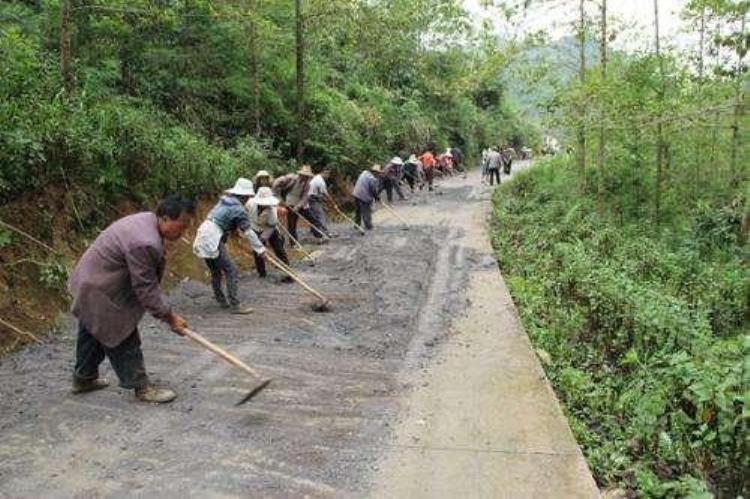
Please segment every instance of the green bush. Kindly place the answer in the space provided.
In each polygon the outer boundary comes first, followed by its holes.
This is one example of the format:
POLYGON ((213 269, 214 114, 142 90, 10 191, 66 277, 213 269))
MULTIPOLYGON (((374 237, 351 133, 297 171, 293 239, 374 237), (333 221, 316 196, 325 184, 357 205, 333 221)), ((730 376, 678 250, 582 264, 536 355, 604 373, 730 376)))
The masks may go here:
POLYGON ((735 218, 724 211, 699 207, 684 225, 658 231, 630 219, 600 214, 592 200, 579 194, 573 168, 565 158, 540 165, 504 185, 494 198, 494 242, 498 260, 534 345, 548 352, 552 361, 544 367, 559 396, 596 479, 604 486, 624 486, 650 497, 679 497, 711 491, 725 495, 739 494, 743 485, 742 470, 748 467, 742 414, 744 403, 742 388, 743 339, 747 332, 747 273, 736 245, 735 218))

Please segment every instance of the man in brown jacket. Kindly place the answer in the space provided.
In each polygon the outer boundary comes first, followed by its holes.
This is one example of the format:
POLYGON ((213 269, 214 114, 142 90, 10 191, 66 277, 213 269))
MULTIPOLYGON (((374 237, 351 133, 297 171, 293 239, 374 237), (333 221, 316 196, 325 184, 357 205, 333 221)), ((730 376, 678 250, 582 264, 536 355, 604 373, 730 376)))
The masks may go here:
POLYGON ((164 297, 159 284, 164 270, 164 240, 178 240, 196 211, 191 201, 172 196, 160 201, 156 212, 143 212, 125 217, 115 222, 102 232, 79 260, 69 280, 68 288, 73 298, 72 312, 80 320, 76 348, 76 363, 73 376, 73 393, 81 393, 104 388, 108 384, 98 377, 98 366, 107 356, 123 388, 134 389, 137 399, 149 402, 169 402, 177 396, 172 390, 152 387, 146 373, 137 325, 146 311, 168 324, 175 333, 180 334, 187 326, 186 321, 171 310, 164 297))
POLYGON ((288 208, 287 215, 287 230, 293 238, 298 240, 297 225, 300 214, 309 222, 314 225, 309 228, 316 239, 327 238, 326 234, 317 227, 321 224, 316 217, 316 214, 309 209, 310 182, 314 175, 312 169, 309 165, 303 165, 301 169, 296 173, 291 173, 278 178, 274 181, 272 186, 273 192, 281 201, 282 205, 288 208))

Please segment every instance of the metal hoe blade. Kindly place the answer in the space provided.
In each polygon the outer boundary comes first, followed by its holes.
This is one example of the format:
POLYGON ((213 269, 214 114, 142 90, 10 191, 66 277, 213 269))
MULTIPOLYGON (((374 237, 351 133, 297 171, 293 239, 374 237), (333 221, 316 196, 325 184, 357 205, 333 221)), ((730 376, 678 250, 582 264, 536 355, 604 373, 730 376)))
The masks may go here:
POLYGON ((254 388, 238 402, 234 406, 239 406, 247 402, 265 388, 267 387, 272 380, 267 378, 254 388))

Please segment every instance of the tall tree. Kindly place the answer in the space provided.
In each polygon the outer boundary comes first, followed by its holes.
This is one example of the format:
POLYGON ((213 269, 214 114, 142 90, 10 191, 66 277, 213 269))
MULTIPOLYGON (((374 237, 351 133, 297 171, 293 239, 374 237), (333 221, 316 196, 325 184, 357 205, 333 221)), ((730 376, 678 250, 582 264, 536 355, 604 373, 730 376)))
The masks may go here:
POLYGON ((655 51, 659 69, 659 82, 657 96, 657 102, 656 125, 657 129, 656 158, 656 180, 655 203, 655 220, 658 225, 661 215, 661 199, 663 178, 664 146, 663 132, 662 113, 665 91, 665 87, 664 64, 661 56, 659 14, 658 0, 654 0, 655 51))
POLYGON ((304 56, 305 52, 304 37, 304 21, 302 9, 302 0, 295 0, 295 28, 296 50, 296 117, 297 121, 296 126, 296 159, 298 164, 302 164, 304 156, 305 128, 305 105, 304 101, 305 97, 304 87, 305 83, 304 68, 304 56))
POLYGON ((606 95, 607 61, 607 0, 601 0, 600 41, 600 75, 601 79, 600 88, 600 108, 602 112, 600 117, 598 151, 597 157, 598 169, 598 198, 600 211, 603 207, 604 187, 605 162, 606 160, 604 114, 606 95))
POLYGON ((706 7, 704 3, 701 10, 700 20, 699 35, 699 47, 698 70, 698 74, 699 84, 702 85, 704 77, 704 65, 705 43, 706 17, 706 7))
POLYGON ((746 26, 747 8, 746 3, 744 9, 741 13, 741 25, 736 48, 737 56, 737 62, 735 70, 735 101, 732 128, 732 143, 730 165, 730 185, 733 190, 737 189, 740 185, 742 176, 737 166, 738 151, 740 147, 740 124, 744 111, 743 101, 744 61, 744 57, 747 51, 747 40, 745 30, 746 26))
POLYGON ((258 24, 257 17, 259 14, 259 0, 250 0, 249 4, 248 15, 249 20, 248 31, 250 82, 250 88, 252 100, 254 133, 256 137, 260 137, 261 133, 260 89, 258 33, 258 24))
POLYGON ((74 80, 72 67, 71 44, 70 26, 71 18, 71 0, 62 0, 60 4, 61 11, 60 14, 60 60, 61 72, 66 96, 70 97, 74 90, 74 80))
MULTIPOLYGON (((585 95, 582 95, 579 111, 579 123, 577 131, 577 165, 579 176, 579 186, 582 192, 586 189, 586 129, 584 120, 585 118, 585 95)), ((580 21, 578 33, 580 53, 579 54, 579 76, 581 87, 581 91, 585 93, 586 67, 586 29, 585 6, 585 0, 579 0, 579 7, 580 21)))

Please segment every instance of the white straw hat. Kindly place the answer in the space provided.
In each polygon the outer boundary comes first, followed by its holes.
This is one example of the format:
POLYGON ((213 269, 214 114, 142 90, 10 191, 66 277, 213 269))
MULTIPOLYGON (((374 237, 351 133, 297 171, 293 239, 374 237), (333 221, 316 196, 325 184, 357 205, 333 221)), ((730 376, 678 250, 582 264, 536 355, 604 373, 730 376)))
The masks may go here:
POLYGON ((396 156, 392 158, 390 162, 393 164, 401 166, 402 164, 403 166, 403 161, 400 157, 396 156))
POLYGON ((279 199, 274 196, 271 188, 265 186, 258 189, 257 193, 253 200, 257 206, 277 206, 279 203, 279 199))
POLYGON ((225 193, 234 195, 243 196, 254 196, 255 193, 252 181, 246 178, 238 178, 235 184, 232 188, 225 191, 225 193))

